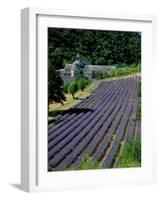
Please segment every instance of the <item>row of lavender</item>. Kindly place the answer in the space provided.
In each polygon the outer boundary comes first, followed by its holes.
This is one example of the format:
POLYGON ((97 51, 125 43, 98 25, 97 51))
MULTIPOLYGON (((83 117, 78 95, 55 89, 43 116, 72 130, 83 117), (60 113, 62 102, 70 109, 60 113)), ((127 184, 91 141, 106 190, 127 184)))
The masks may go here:
MULTIPOLYGON (((62 170, 66 168, 74 169, 81 164, 83 156, 87 155, 91 157, 93 161, 97 161, 101 162, 104 168, 110 167, 118 151, 121 141, 125 141, 127 142, 134 136, 135 130, 135 121, 137 110, 137 86, 139 81, 138 77, 130 77, 132 78, 121 79, 110 81, 103 81, 95 91, 87 98, 68 111, 65 115, 61 116, 57 119, 57 123, 55 127, 49 128, 48 145, 48 157, 49 163, 53 170, 62 170)), ((141 123, 136 123, 139 128, 141 123)), ((140 137, 140 133, 138 133, 138 137, 140 137)))

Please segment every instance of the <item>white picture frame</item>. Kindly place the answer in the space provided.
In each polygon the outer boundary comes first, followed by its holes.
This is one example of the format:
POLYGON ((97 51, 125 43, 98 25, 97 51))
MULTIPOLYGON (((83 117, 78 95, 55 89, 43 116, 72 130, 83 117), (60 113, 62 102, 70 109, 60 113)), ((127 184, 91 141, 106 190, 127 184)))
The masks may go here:
POLYGON ((155 16, 149 15, 139 15, 97 12, 97 13, 78 11, 55 10, 39 8, 26 8, 22 10, 21 23, 21 45, 22 49, 21 58, 21 141, 21 185, 22 189, 29 192, 38 191, 51 191, 64 189, 105 187, 126 184, 130 185, 143 184, 151 184, 156 182, 155 132, 152 137, 150 134, 154 120, 155 120, 152 115, 152 105, 150 92, 152 89, 150 84, 151 76, 150 66, 153 62, 153 68, 155 71, 156 33, 156 20, 155 16), (47 121, 45 110, 45 108, 47 113, 46 100, 47 97, 43 98, 44 94, 47 94, 47 61, 46 63, 47 55, 47 47, 46 28, 50 26, 74 28, 80 27, 81 28, 101 29, 110 30, 139 31, 143 32, 142 45, 142 56, 143 86, 142 84, 143 96, 142 104, 143 106, 143 124, 142 131, 148 133, 143 135, 143 161, 141 169, 111 169, 80 171, 57 172, 49 173, 47 171, 47 139, 47 131, 46 127, 47 121))

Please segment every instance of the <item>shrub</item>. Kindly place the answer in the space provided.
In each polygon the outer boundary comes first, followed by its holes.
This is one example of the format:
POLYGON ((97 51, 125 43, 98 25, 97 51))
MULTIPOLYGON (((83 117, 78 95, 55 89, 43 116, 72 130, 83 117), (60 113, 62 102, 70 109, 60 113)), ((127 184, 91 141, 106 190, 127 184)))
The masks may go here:
POLYGON ((129 66, 132 68, 136 68, 137 65, 134 63, 129 66))
POLYGON ((117 75, 122 75, 123 73, 123 69, 119 68, 117 70, 117 75))
POLYGON ((138 103, 137 116, 136 118, 137 120, 141 120, 141 80, 138 85, 138 103))
POLYGON ((115 70, 109 70, 104 72, 103 73, 103 78, 109 78, 113 76, 114 74, 113 75, 114 71, 115 70))
POLYGON ((68 88, 70 84, 71 83, 66 83, 68 84, 65 84, 63 88, 63 91, 66 95, 68 92, 68 88))
POLYGON ((86 81, 83 79, 79 79, 77 82, 78 88, 83 91, 85 89, 86 85, 86 81))
POLYGON ((118 76, 117 75, 117 69, 113 69, 112 72, 112 77, 118 76))
POLYGON ((92 158, 87 155, 85 155, 82 157, 82 161, 81 164, 75 169, 80 170, 94 169, 98 169, 102 168, 101 164, 97 161, 92 161, 92 158))
POLYGON ((86 86, 91 82, 91 79, 90 81, 87 77, 84 79, 86 86))
POLYGON ((77 82, 78 88, 79 89, 83 91, 85 88, 90 82, 90 80, 88 79, 89 78, 83 75, 79 75, 81 76, 77 76, 77 78, 75 80, 76 84, 77 82))
POLYGON ((120 63, 120 65, 119 63, 117 67, 120 68, 124 68, 129 66, 125 63, 120 63))
POLYGON ((108 71, 104 71, 106 72, 103 72, 103 78, 108 78, 109 76, 108 71))
POLYGON ((103 79, 103 73, 101 71, 97 71, 95 74, 97 80, 103 79))
POLYGON ((71 95, 72 94, 74 100, 74 95, 78 90, 78 86, 76 82, 74 81, 75 82, 71 82, 68 87, 68 91, 71 95))
POLYGON ((141 72, 141 64, 140 63, 136 65, 137 71, 141 72))
POLYGON ((133 140, 135 139, 131 140, 129 143, 128 142, 125 146, 122 153, 120 158, 120 162, 119 167, 136 167, 141 166, 141 141, 139 140, 133 140))

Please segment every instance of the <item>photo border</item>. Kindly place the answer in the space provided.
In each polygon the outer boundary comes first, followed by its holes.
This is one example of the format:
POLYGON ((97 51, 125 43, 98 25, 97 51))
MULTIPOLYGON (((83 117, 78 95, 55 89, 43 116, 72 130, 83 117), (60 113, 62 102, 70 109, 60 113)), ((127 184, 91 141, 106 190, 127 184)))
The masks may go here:
MULTIPOLYGON (((77 20, 79 18, 84 18, 96 20, 123 20, 129 22, 148 22, 152 24, 152 59, 155 64, 156 46, 156 20, 155 16, 149 15, 141 15, 104 13, 102 12, 99 13, 93 12, 58 10, 47 9, 39 8, 27 8, 22 10, 21 25, 21 45, 22 49, 21 58, 21 64, 22 68, 21 73, 21 136, 22 134, 21 141, 21 188, 26 191, 32 192, 33 191, 52 191, 66 188, 67 189, 72 189, 76 187, 71 187, 71 186, 67 188, 63 186, 57 187, 51 185, 46 187, 39 184, 39 169, 38 162, 39 164, 38 155, 39 144, 38 135, 38 129, 37 122, 39 114, 38 106, 37 101, 38 92, 37 55, 38 57, 37 48, 37 16, 54 17, 60 16, 77 20)), ((156 166, 155 145, 155 141, 152 143, 152 154, 153 159, 152 168, 152 175, 151 180, 142 180, 142 184, 155 183, 156 181, 156 166)), ((76 188, 81 188, 95 187, 95 185, 86 184, 78 184, 76 188)), ((62 172, 61 179, 70 178, 71 172, 62 172)), ((101 187, 105 187, 109 184, 100 184, 101 187)), ((81 174, 81 177, 84 172, 79 172, 76 174, 81 174)), ((95 169, 94 171, 89 173, 91 174, 95 173, 95 169)), ((133 181, 135 185, 138 180, 133 181)), ((86 170, 85 175, 89 174, 86 170)), ((111 185, 117 185, 116 183, 114 184, 111 183, 111 185)), ((155 134, 153 137, 154 141, 155 139, 155 134)), ((121 169, 123 171, 127 169, 121 169)), ((125 180, 125 186, 127 183, 125 180)), ((120 182, 117 183, 120 185, 120 182)), ((102 172, 102 176, 104 176, 102 172)), ((110 172, 111 174, 114 172, 110 172)))

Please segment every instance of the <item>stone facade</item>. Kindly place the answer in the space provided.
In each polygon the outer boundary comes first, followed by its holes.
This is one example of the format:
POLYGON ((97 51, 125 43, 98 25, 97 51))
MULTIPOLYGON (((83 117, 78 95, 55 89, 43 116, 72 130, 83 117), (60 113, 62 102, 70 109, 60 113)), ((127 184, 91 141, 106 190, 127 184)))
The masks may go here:
POLYGON ((116 68, 116 66, 102 65, 91 65, 88 61, 84 61, 80 60, 80 58, 79 54, 77 54, 76 59, 73 63, 74 64, 66 64, 64 70, 64 76, 71 76, 73 78, 80 74, 82 74, 86 76, 91 79, 93 78, 93 74, 99 72, 103 72, 111 70, 116 68))

